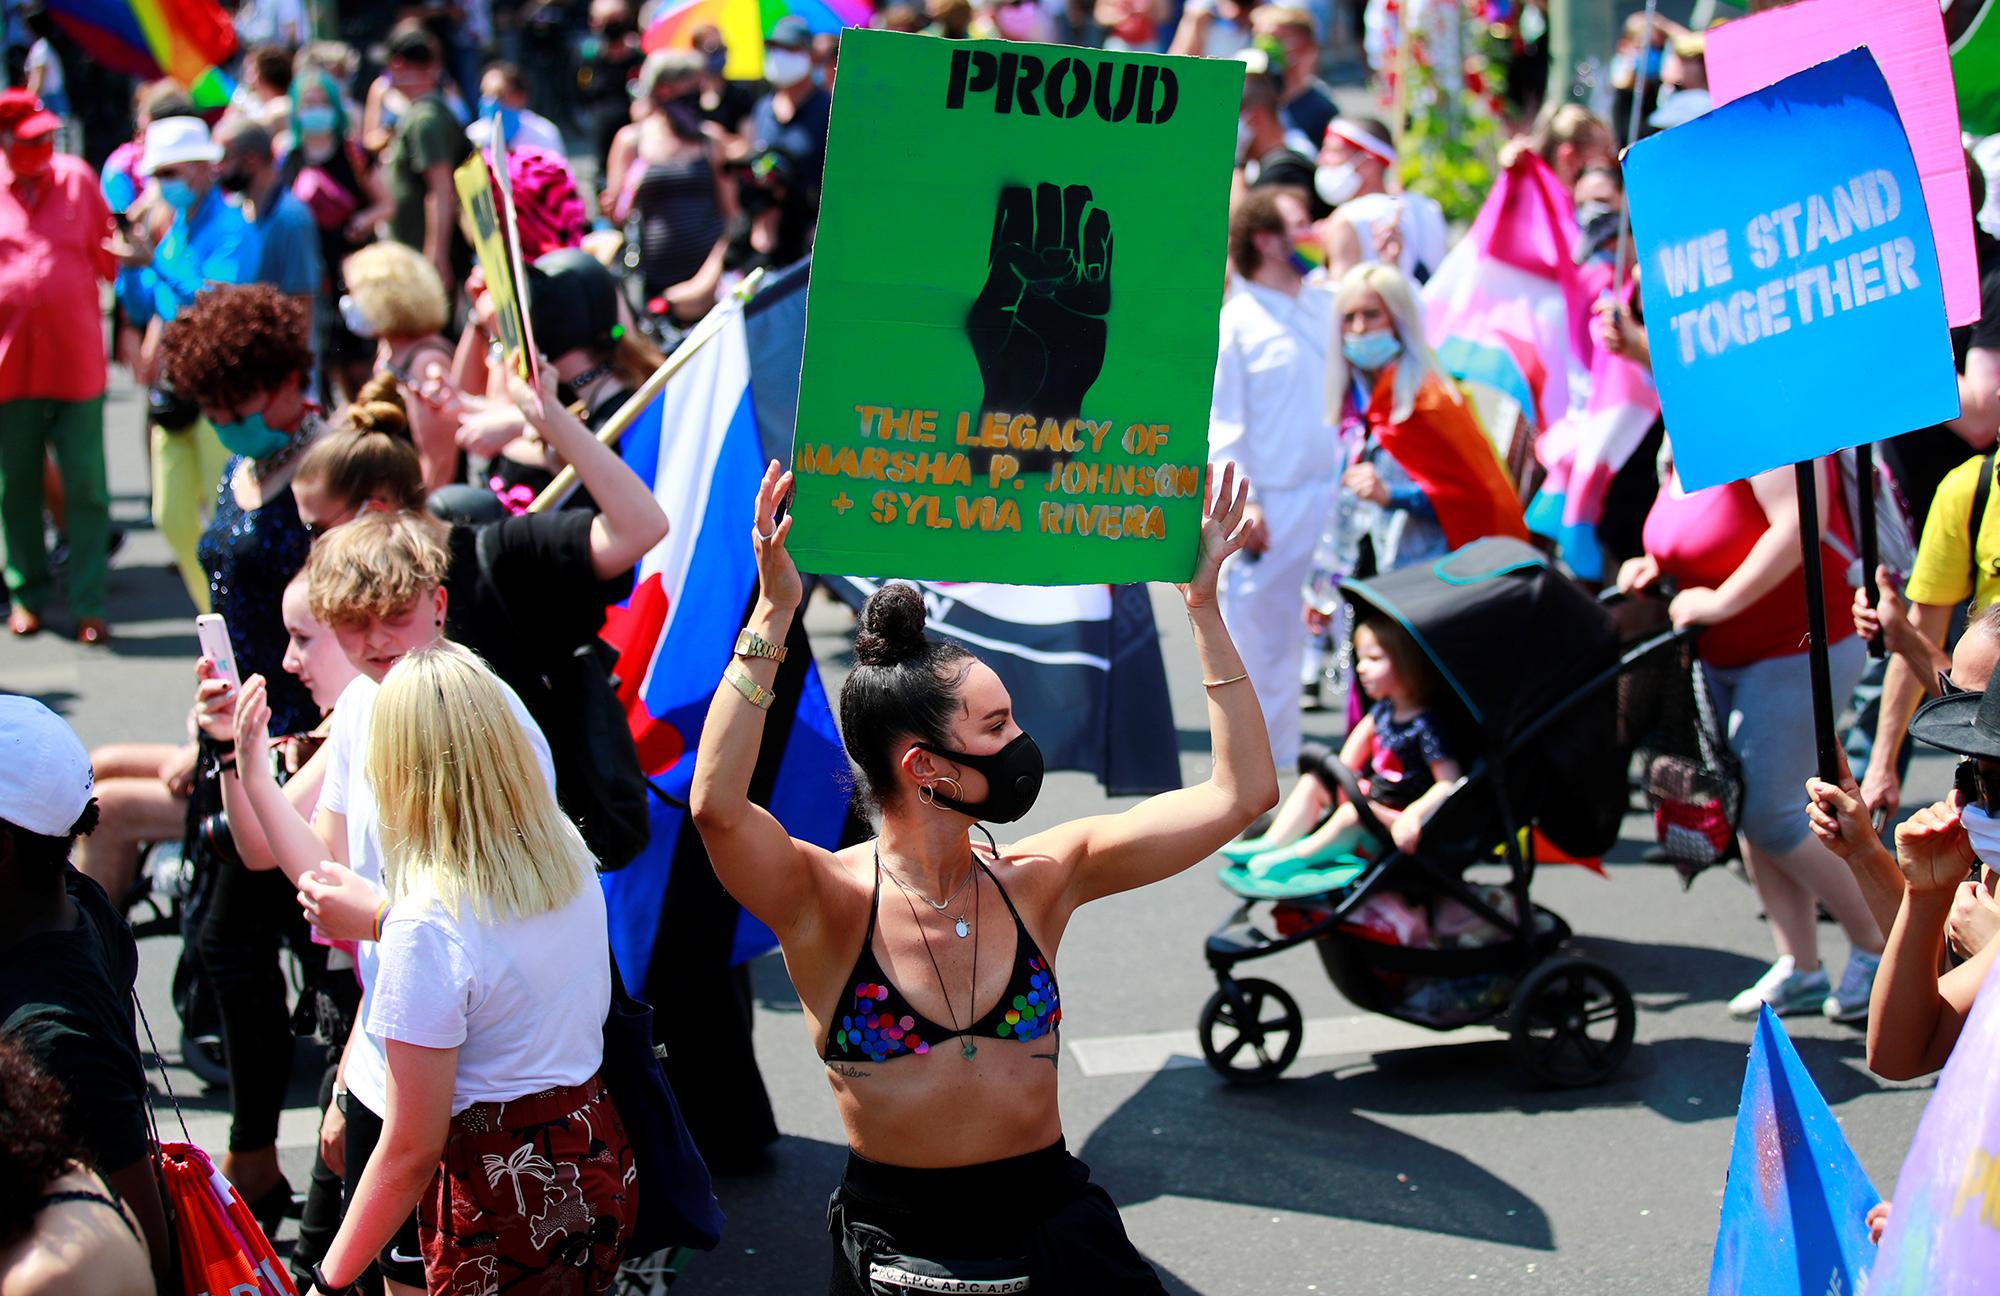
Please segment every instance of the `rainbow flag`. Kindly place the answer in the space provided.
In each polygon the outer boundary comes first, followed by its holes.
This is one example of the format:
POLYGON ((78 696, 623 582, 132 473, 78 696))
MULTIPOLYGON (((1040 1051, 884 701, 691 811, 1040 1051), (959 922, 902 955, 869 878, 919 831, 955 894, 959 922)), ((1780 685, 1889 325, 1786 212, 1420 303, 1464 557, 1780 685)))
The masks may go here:
POLYGON ((235 51, 236 37, 230 18, 214 0, 46 0, 46 10, 92 59, 110 69, 147 81, 169 76, 187 88, 199 108, 226 107, 236 83, 219 68, 235 51))
POLYGON ((729 56, 723 74, 730 80, 758 80, 763 76, 764 38, 783 17, 794 15, 803 19, 814 34, 838 33, 842 28, 867 25, 873 12, 865 0, 680 0, 664 8, 645 32, 642 43, 645 51, 692 48, 694 32, 711 25, 720 31, 729 56))

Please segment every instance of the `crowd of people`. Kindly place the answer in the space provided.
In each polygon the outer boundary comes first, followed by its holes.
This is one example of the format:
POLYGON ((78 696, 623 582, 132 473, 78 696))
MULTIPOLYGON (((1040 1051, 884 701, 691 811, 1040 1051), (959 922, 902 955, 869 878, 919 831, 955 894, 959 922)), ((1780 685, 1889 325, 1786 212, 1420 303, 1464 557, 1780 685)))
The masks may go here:
MULTIPOLYGON (((186 928, 184 1032, 217 1038, 232 1122, 219 1167, 266 1229, 300 1218, 291 1262, 300 1290, 447 1291, 466 1273, 521 1291, 605 1291, 648 1192, 603 1068, 614 981, 598 868, 634 847, 593 805, 592 713, 573 681, 641 560, 682 520, 596 435, 737 280, 811 255, 840 42, 788 15, 764 36, 761 81, 735 80, 721 30, 649 54, 629 0, 399 8, 357 3, 314 25, 296 0, 248 0, 232 101, 214 113, 170 80, 111 90, 37 10, 21 40, 25 88, 0 92, 0 514, 11 635, 113 635, 105 438, 144 431, 156 528, 195 612, 221 617, 229 649, 192 662, 187 729, 85 750, 39 702, 0 696, 0 1135, 8 1144, 0 1272, 40 1264, 39 1290, 67 1290, 63 1256, 102 1255, 104 1291, 178 1290, 146 1126, 147 1085, 129 1003, 138 961, 121 909, 149 889, 146 849, 178 841, 202 882, 186 928), (513 363, 462 217, 455 173, 474 156, 506 168, 528 280, 535 377, 513 363), (277 1150, 295 1028, 324 1042, 312 1180, 296 1193, 277 1150), (143 429, 105 426, 112 364, 145 392, 143 429), (553 508, 529 507, 566 471, 577 488, 553 508)), ((910 1274, 1002 1291, 1162 1291, 1062 1134, 1056 953, 1076 907, 1223 857, 1225 883, 1251 896, 1321 894, 1375 850, 1302 732, 1303 709, 1346 706, 1345 765, 1363 775, 1369 814, 1406 853, 1475 756, 1405 628, 1381 616, 1353 623, 1323 593, 1497 536, 1534 541, 1583 580, 1663 603, 1674 628, 1699 628, 1697 677, 1743 775, 1739 849, 1776 944, 1771 968, 1728 1005, 1867 1023, 1869 1066, 1898 1079, 1942 1066, 1994 957, 2000 836, 2000 706, 1983 689, 2000 652, 2000 520, 1988 520, 2000 410, 2000 241, 1980 233, 1983 320, 1957 335, 1963 414, 1882 446, 1891 488, 1921 537, 1909 572, 1883 571, 1876 605, 1861 593, 1840 467, 1828 461, 1821 551, 1836 696, 1867 700, 1865 640, 1886 644, 1855 778, 1814 779, 1801 539, 1789 473, 1684 491, 1663 421, 1610 456, 1603 510, 1584 531, 1538 527, 1537 410, 1496 408, 1448 359, 1426 299, 1460 236, 1395 123, 1339 106, 1322 72, 1379 46, 1383 5, 1136 0, 937 0, 881 5, 875 25, 960 39, 1041 40, 1242 60, 1246 68, 1230 200, 1200 559, 1184 587, 1216 759, 1205 783, 999 844, 981 825, 1019 821, 1042 786, 1042 757, 995 672, 926 628, 918 592, 887 584, 861 609, 839 724, 874 835, 832 851, 795 838, 749 795, 773 687, 802 600, 781 463, 759 482, 753 537, 760 588, 702 731, 689 810, 720 883, 777 936, 851 1147, 831 1208, 833 1292, 883 1291, 910 1274), (1881 837, 1900 800, 1909 736, 1966 756, 1955 793, 1881 837), (1836 982, 1820 957, 1819 910, 1840 924, 1848 955, 1836 982)), ((1598 304, 1577 335, 1645 380, 1644 271, 1626 256, 1618 141, 1687 120, 1707 106, 1702 36, 1665 23, 1624 29, 1605 113, 1527 93, 1541 43, 1517 32, 1499 172, 1545 187, 1598 304)))

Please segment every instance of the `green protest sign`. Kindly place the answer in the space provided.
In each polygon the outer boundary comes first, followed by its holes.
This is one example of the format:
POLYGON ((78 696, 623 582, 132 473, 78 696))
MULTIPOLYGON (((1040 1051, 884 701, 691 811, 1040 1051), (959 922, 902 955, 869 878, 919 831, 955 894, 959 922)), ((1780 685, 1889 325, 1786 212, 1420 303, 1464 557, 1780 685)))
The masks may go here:
POLYGON ((809 293, 806 342, 794 442, 793 552, 804 571, 1043 585, 1186 579, 1196 562, 1225 252, 1226 206, 1244 67, 1242 63, 850 30, 843 39, 809 293))

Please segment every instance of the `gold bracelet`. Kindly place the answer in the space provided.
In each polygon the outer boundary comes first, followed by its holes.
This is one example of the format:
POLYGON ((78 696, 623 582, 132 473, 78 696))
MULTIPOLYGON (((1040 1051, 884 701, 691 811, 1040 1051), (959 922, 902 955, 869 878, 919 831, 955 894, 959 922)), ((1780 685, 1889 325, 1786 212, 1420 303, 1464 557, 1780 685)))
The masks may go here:
POLYGON ((1250 677, 1247 671, 1227 678, 1215 680, 1202 680, 1203 688, 1214 688, 1246 680, 1250 677))
POLYGON ((726 672, 725 677, 749 704, 763 710, 768 710, 775 699, 775 695, 769 690, 758 684, 745 673, 735 672, 726 672))

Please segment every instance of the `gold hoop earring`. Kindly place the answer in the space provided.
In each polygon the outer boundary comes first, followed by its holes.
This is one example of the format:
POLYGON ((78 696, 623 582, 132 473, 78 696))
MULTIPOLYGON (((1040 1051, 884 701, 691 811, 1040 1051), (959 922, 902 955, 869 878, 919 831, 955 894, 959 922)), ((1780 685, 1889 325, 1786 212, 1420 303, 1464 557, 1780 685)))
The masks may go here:
POLYGON ((962 799, 962 786, 958 780, 949 776, 939 776, 934 782, 932 789, 934 802, 936 793, 935 784, 950 783, 953 790, 948 794, 952 799, 962 799))
POLYGON ((917 790, 917 797, 920 803, 935 808, 936 804, 934 789, 928 785, 920 785, 917 790))

